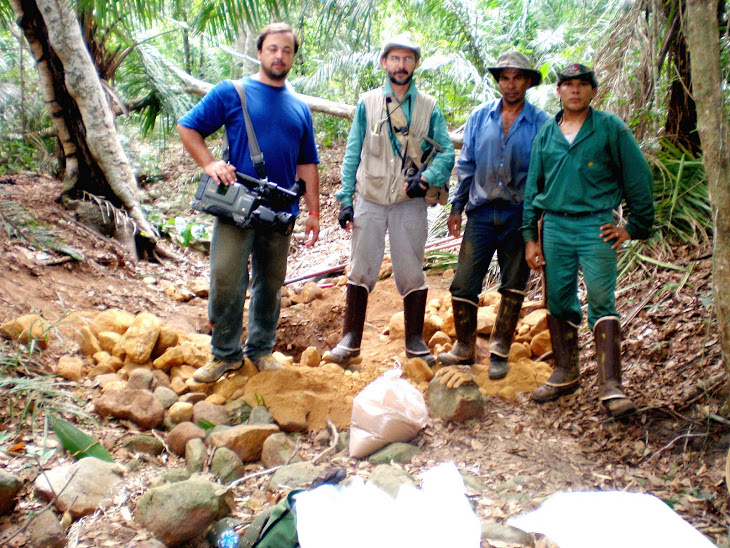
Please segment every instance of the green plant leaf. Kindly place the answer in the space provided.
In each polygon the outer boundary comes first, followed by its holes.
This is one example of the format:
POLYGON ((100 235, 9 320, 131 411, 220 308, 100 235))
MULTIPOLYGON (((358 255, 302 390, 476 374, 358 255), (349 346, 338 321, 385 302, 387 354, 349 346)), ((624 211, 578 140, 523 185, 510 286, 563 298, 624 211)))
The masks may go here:
POLYGON ((107 462, 114 462, 114 460, 105 448, 96 440, 78 429, 65 420, 56 416, 51 416, 51 427, 60 440, 64 448, 69 451, 74 458, 79 459, 87 457, 94 457, 107 462))

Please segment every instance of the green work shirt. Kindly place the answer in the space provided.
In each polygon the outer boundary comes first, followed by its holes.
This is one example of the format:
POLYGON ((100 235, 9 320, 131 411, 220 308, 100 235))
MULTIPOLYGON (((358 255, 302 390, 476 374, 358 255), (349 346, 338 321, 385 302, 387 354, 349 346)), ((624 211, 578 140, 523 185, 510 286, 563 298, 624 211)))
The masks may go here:
MULTIPOLYGON (((360 163, 363 143, 368 125, 366 118, 366 107, 361 99, 357 106, 347 143, 341 171, 342 188, 335 195, 336 199, 344 206, 351 206, 356 184, 356 175, 360 163)), ((443 187, 449 179, 454 163, 454 150, 443 115, 437 103, 434 107, 430 120, 428 136, 444 148, 444 152, 435 155, 431 164, 423 173, 423 177, 428 181, 430 186, 443 187)), ((412 81, 400 104, 407 121, 410 125, 413 103, 418 92, 415 85, 412 81)), ((390 139, 395 155, 401 147, 400 142, 390 130, 390 139)), ((393 94, 391 82, 386 79, 383 89, 383 95, 393 94)), ((425 141, 421 147, 426 150, 428 145, 425 141)), ((389 127, 387 123, 382 127, 389 127)))
POLYGON ((629 213, 626 228, 632 239, 647 239, 654 219, 654 205, 652 193, 653 178, 650 169, 629 128, 615 115, 591 108, 572 145, 563 135, 557 122, 562 113, 542 127, 533 144, 526 187, 522 228, 524 242, 537 240, 537 222, 542 210, 556 213, 581 214, 617 209, 624 197, 629 213))

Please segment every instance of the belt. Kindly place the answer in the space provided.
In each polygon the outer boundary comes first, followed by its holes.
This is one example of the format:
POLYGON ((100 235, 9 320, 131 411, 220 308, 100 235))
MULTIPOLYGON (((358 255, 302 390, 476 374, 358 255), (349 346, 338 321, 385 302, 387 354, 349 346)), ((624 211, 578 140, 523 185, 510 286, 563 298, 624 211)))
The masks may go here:
POLYGON ((559 216, 568 217, 583 217, 587 216, 592 215, 597 212, 588 211, 578 212, 565 212, 547 211, 548 213, 559 216))

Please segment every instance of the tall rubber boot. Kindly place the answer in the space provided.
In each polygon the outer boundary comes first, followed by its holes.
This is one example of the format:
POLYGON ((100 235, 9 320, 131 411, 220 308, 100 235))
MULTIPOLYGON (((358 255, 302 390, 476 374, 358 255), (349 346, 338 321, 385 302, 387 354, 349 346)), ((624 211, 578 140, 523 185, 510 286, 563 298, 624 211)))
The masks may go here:
POLYGON ((352 284, 347 284, 346 307, 343 328, 343 336, 339 343, 328 354, 328 361, 339 364, 344 367, 362 362, 360 351, 368 299, 368 290, 364 287, 352 284))
POLYGON ((600 395, 600 399, 610 414, 615 418, 620 418, 636 412, 636 407, 631 400, 627 398, 621 388, 621 361, 620 357, 621 339, 621 327, 618 318, 605 317, 598 320, 594 327, 594 338, 596 350, 596 358, 598 374, 598 383, 600 395))
POLYGON ((578 339, 577 328, 562 320, 548 313, 547 320, 552 343, 555 369, 545 385, 538 387, 532 394, 532 400, 538 403, 553 401, 563 396, 574 392, 580 387, 580 377, 578 357, 578 339))
POLYGON ((446 366, 457 365, 470 365, 474 363, 476 352, 477 324, 477 319, 478 307, 474 304, 470 302, 452 298, 452 305, 457 341, 449 352, 440 353, 437 359, 439 363, 446 366))
POLYGON ((435 365, 435 360, 423 338, 423 332, 425 311, 428 289, 412 291, 405 296, 403 301, 404 309, 405 345, 406 358, 421 358, 431 367, 435 365))
POLYGON ((502 295, 489 345, 490 351, 489 377, 492 381, 504 378, 509 372, 508 356, 524 298, 523 294, 510 291, 505 291, 502 295))

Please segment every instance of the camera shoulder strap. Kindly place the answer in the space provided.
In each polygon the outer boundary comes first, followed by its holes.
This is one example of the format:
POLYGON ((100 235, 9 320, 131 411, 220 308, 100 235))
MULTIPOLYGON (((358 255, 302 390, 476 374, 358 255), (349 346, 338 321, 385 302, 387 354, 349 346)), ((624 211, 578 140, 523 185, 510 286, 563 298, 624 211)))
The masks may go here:
POLYGON ((249 144, 249 148, 251 159, 259 179, 266 179, 266 174, 264 158, 259 146, 247 108, 245 90, 241 80, 233 80, 233 84, 240 98, 249 144))

